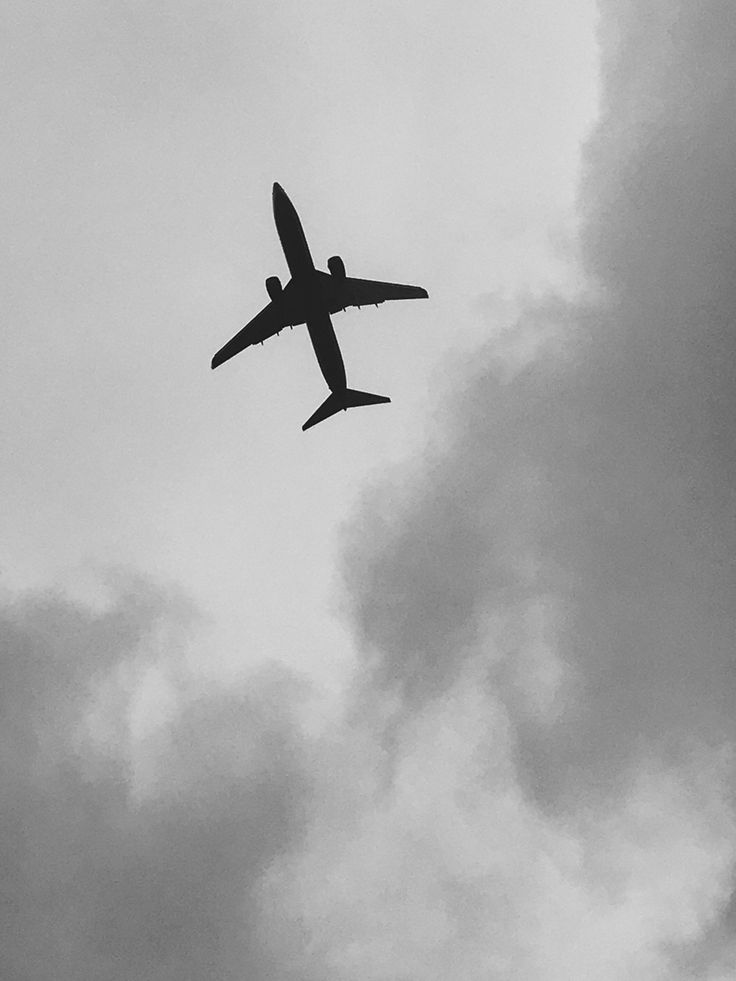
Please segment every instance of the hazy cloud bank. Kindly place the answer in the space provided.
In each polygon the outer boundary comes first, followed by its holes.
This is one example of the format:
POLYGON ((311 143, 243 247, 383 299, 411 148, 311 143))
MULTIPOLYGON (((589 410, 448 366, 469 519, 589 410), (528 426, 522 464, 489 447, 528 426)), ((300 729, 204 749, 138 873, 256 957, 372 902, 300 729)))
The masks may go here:
POLYGON ((247 691, 215 691, 186 674, 184 653, 194 643, 196 618, 187 603, 146 583, 127 583, 115 594, 106 611, 94 613, 58 596, 47 595, 6 602, 0 612, 0 725, 2 801, 0 808, 0 869, 3 885, 0 945, 0 974, 9 981, 108 981, 273 977, 275 968, 258 937, 254 885, 270 861, 298 838, 304 785, 290 705, 299 704, 298 692, 278 674, 254 679, 247 691))
MULTIPOLYGON (((388 977, 393 958, 407 958, 397 977, 440 978, 459 965, 463 977, 726 977, 734 926, 728 910, 736 851, 733 748, 736 740, 736 556, 734 412, 736 201, 733 191, 736 128, 729 95, 735 88, 736 11, 730 3, 602 3, 602 114, 584 155, 582 261, 595 300, 537 308, 527 315, 548 326, 541 354, 513 375, 492 343, 424 472, 370 496, 346 552, 349 593, 371 683, 394 699, 394 785, 361 845, 351 840, 347 869, 384 839, 393 843, 397 820, 420 856, 416 866, 394 874, 393 892, 373 902, 378 917, 359 954, 333 976, 388 977), (450 764, 443 768, 443 734, 468 728, 450 764), (414 950, 400 919, 426 904, 414 950), (422 778, 411 794, 405 790, 406 767, 422 778)), ((341 906, 342 936, 363 928, 341 906)))
POLYGON ((514 371, 492 343, 421 472, 368 498, 346 544, 347 593, 364 660, 342 722, 311 741, 298 731, 299 688, 285 675, 255 677, 246 691, 220 691, 191 680, 183 657, 199 636, 196 617, 182 601, 150 586, 123 586, 105 611, 94 613, 55 596, 7 601, 0 617, 3 915, 0 973, 14 981, 140 978, 365 981, 640 979, 732 978, 733 961, 735 592, 733 323, 736 208, 731 176, 736 127, 728 95, 735 87, 736 15, 730 3, 602 3, 603 91, 602 116, 585 154, 582 257, 597 302, 549 302, 524 315, 549 338, 538 358, 514 371))

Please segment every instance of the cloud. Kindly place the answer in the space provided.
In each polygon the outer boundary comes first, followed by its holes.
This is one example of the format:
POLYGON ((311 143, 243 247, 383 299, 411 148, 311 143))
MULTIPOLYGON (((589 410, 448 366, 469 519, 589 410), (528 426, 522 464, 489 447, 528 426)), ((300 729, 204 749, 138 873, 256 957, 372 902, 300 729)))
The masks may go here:
POLYGON ((427 981, 456 976, 474 980, 519 977, 548 980, 595 977, 603 980, 675 978, 669 948, 698 937, 711 912, 727 895, 734 820, 721 795, 726 764, 704 754, 684 767, 663 768, 657 761, 641 769, 621 800, 605 808, 580 808, 574 817, 556 818, 542 812, 518 782, 513 756, 514 724, 502 705, 470 677, 405 722, 393 748, 395 767, 390 787, 373 785, 367 774, 374 774, 355 729, 339 736, 345 744, 333 755, 305 847, 273 862, 261 887, 264 909, 270 910, 270 940, 306 978, 427 981))
POLYGON ((186 671, 186 653, 199 635, 196 613, 178 598, 144 583, 119 584, 108 606, 95 612, 54 595, 4 602, 0 624, 2 785, 0 840, 5 909, 0 972, 11 979, 249 979, 353 981, 468 979, 722 980, 733 975, 736 812, 734 805, 734 616, 733 275, 736 218, 731 176, 736 130, 730 103, 736 24, 732 4, 711 0, 692 9, 683 0, 605 1, 602 6, 603 91, 600 118, 586 150, 581 195, 581 258, 590 289, 580 301, 553 299, 524 311, 517 326, 525 344, 510 357, 509 333, 473 360, 454 410, 420 465, 367 495, 345 544, 346 602, 363 659, 342 712, 320 735, 307 738, 297 720, 304 693, 291 676, 271 672, 251 678, 247 689, 219 689, 186 671))
POLYGON ((270 956, 258 939, 258 910, 252 895, 259 877, 274 855, 293 845, 300 835, 302 802, 308 794, 299 755, 293 711, 301 695, 290 679, 276 672, 251 679, 247 690, 219 690, 186 673, 182 654, 196 637, 197 619, 189 605, 173 594, 140 581, 118 584, 106 609, 94 613, 58 595, 31 595, 5 603, 0 614, 2 787, 0 837, 3 902, 0 973, 8 979, 79 981, 86 979, 231 979, 276 977, 270 956))
POLYGON ((368 494, 346 541, 346 601, 366 663, 362 690, 385 707, 381 765, 389 780, 364 807, 359 830, 334 851, 324 839, 283 874, 294 895, 315 896, 317 881, 330 882, 312 924, 335 978, 519 977, 721 977, 733 955, 734 777, 736 650, 734 404, 736 204, 732 176, 736 131, 731 102, 736 15, 732 3, 601 3, 602 92, 601 115, 583 156, 581 260, 589 288, 578 302, 551 300, 521 314, 519 332, 534 322, 541 342, 524 364, 507 360, 508 336, 477 358, 451 417, 420 466, 368 494), (462 733, 446 757, 445 734, 462 733), (467 770, 468 752, 484 761, 467 770))
POLYGON ((510 379, 493 345, 459 400, 454 422, 424 471, 401 487, 384 488, 367 505, 348 551, 347 572, 360 639, 375 656, 375 677, 380 687, 399 687, 406 704, 417 706, 449 687, 469 661, 484 659, 494 684, 529 641, 547 646, 554 673, 574 694, 552 728, 542 725, 547 766, 556 750, 593 774, 620 772, 643 750, 688 733, 718 741, 733 734, 734 583, 732 569, 736 532, 732 519, 734 458, 732 429, 735 291, 730 270, 736 242, 736 216, 728 164, 736 148, 736 125, 722 97, 734 73, 725 37, 736 35, 733 7, 713 2, 697 13, 676 2, 603 9, 604 109, 585 154, 583 260, 600 299, 572 304, 557 301, 531 313, 538 322, 547 319, 551 341, 510 379), (666 44, 667 57, 639 64, 658 43, 666 44))

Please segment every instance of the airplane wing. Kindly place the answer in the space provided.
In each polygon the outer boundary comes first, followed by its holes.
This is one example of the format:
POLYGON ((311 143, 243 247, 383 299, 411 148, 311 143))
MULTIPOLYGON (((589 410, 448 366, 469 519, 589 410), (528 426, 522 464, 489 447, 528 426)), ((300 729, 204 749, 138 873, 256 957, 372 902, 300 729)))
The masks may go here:
POLYGON ((422 287, 346 277, 335 283, 336 293, 336 298, 342 307, 370 305, 378 304, 388 300, 393 300, 417 298, 427 298, 429 293, 422 287))
POLYGON ((289 324, 286 304, 279 299, 271 302, 264 308, 213 356, 211 366, 214 369, 249 346, 262 342, 277 333, 289 324))

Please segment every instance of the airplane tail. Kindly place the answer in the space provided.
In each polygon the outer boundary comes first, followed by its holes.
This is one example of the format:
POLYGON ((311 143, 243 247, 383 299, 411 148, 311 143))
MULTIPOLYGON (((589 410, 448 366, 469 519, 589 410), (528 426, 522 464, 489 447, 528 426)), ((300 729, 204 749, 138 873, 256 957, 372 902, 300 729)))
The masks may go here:
POLYGON ((390 402, 390 398, 383 396, 351 389, 347 389, 339 393, 331 393, 302 427, 304 431, 342 410, 363 405, 369 405, 390 402))

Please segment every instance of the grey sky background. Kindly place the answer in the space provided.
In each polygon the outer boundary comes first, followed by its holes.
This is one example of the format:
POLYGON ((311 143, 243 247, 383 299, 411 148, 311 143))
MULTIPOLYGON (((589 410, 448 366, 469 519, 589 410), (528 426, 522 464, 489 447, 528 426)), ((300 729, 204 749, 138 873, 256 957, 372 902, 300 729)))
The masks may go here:
POLYGON ((3 99, 7 121, 2 196, 8 320, 1 386, 13 425, 3 428, 5 577, 12 588, 42 585, 55 577, 69 589, 73 570, 81 596, 96 593, 94 565, 128 564, 182 584, 212 614, 222 658, 250 666, 265 656, 324 663, 323 674, 331 676, 350 639, 325 616, 333 586, 336 527, 347 515, 367 476, 420 451, 436 411, 441 419, 445 360, 475 347, 491 329, 476 306, 480 294, 496 294, 500 303, 571 279, 570 247, 579 143, 596 109, 593 11, 589 3, 529 3, 468 5, 461 14, 444 4, 148 3, 11 4, 4 9, 3 99), (397 409, 380 418, 376 410, 306 442, 299 427, 320 401, 324 386, 305 334, 297 332, 212 375, 210 355, 266 302, 265 276, 286 272, 271 213, 269 190, 278 179, 296 203, 318 262, 338 251, 353 274, 428 283, 433 302, 348 314, 337 324, 352 382, 390 394, 397 409))
POLYGON ((15 979, 362 979, 732 979, 736 970, 732 897, 736 840, 734 805, 733 245, 734 73, 735 12, 729 3, 600 3, 597 49, 590 4, 445 5, 337 6, 109 5, 7 9, 5 169, 7 352, 3 365, 3 558, 0 858, 4 890, 0 974, 15 979), (284 336, 210 376, 210 353, 264 301, 264 276, 284 272, 267 200, 274 178, 293 195, 316 255, 342 254, 355 274, 422 282, 432 299, 338 320, 350 379, 393 396, 391 408, 347 415, 305 437, 298 428, 323 395, 306 337, 284 336))

